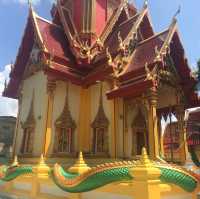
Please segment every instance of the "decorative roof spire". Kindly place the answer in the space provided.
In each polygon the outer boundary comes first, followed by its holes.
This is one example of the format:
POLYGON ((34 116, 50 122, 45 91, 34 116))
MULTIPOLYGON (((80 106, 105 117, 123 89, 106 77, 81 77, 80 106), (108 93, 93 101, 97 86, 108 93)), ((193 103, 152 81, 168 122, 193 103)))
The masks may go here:
POLYGON ((76 124, 71 115, 71 113, 69 109, 68 98, 68 91, 69 93, 68 88, 69 90, 68 86, 69 87, 67 83, 66 90, 66 94, 64 107, 62 112, 60 116, 56 121, 56 126, 60 127, 69 128, 75 129, 76 128, 76 124))
POLYGON ((73 173, 77 173, 81 174, 86 172, 91 169, 85 162, 83 157, 83 153, 81 152, 80 151, 78 159, 74 165, 68 169, 68 171, 73 173))
POLYGON ((28 5, 31 10, 33 9, 32 4, 32 0, 28 0, 28 5))
POLYGON ((104 111, 103 104, 103 85, 101 81, 100 86, 100 90, 99 105, 98 111, 94 121, 93 120, 92 126, 93 128, 97 128, 102 127, 107 128, 109 124, 109 120, 108 120, 104 111))

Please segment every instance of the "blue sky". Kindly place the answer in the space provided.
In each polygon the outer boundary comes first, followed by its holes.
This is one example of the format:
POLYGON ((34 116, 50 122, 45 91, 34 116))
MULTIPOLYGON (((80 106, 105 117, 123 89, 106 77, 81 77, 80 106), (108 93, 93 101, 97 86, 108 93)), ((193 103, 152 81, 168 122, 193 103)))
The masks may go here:
MULTIPOLYGON (((190 65, 194 67, 197 61, 200 56, 200 15, 198 14, 200 5, 200 0, 149 0, 149 8, 155 30, 157 32, 161 31, 167 28, 170 24, 173 16, 177 10, 180 4, 181 8, 181 13, 178 17, 179 30, 181 37, 190 65)), ((28 9, 27 0, 0 0, 0 20, 1 18, 0 27, 0 95, 3 88, 3 83, 9 72, 9 68, 8 64, 12 61, 14 62, 23 34, 27 19, 28 9)), ((51 5, 53 0, 31 0, 35 4, 34 8, 39 15, 45 18, 50 19, 50 11, 51 5)), ((15 115, 17 110, 16 101, 14 105, 13 105, 12 101, 7 100, 0 97, 0 115, 4 114, 5 112, 9 112, 10 115, 15 115), (15 110, 14 112, 11 110, 15 110)), ((130 0, 135 2, 137 8, 141 9, 143 4, 144 0, 130 0)))
MULTIPOLYGON (((198 12, 200 5, 200 1, 198 0, 149 0, 150 13, 152 17, 152 21, 155 28, 156 32, 161 31, 169 26, 172 17, 181 4, 181 13, 178 17, 179 28, 181 35, 182 41, 186 51, 187 56, 191 65, 195 65, 196 61, 200 56, 200 22, 198 12)), ((9 63, 13 60, 15 60, 16 55, 23 33, 26 22, 28 12, 28 8, 25 0, 0 0, 0 16, 1 20, 0 25, 1 25, 0 32, 0 71, 3 70, 4 66, 9 63)), ((36 11, 43 17, 50 18, 49 12, 51 5, 51 0, 42 0, 34 6, 36 11)), ((143 0, 134 0, 138 8, 142 8, 143 0)))

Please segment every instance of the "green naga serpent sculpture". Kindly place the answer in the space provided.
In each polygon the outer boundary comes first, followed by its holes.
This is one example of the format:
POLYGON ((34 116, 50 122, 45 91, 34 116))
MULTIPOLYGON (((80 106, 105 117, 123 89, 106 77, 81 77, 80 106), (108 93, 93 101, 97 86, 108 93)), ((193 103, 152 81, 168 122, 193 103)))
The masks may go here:
MULTIPOLYGON (((116 182, 121 182, 125 181, 134 180, 134 176, 130 175, 130 169, 135 167, 135 163, 130 161, 127 162, 111 163, 104 164, 97 167, 93 168, 87 172, 81 175, 77 174, 73 174, 65 171, 61 166, 55 164, 52 174, 53 179, 56 184, 63 190, 67 192, 78 193, 90 191, 111 183, 116 182)), ((169 165, 158 164, 154 166, 161 171, 160 180, 165 183, 171 183, 176 185, 188 192, 194 191, 197 186, 198 182, 198 178, 194 174, 187 172, 180 168, 173 167, 169 165)))
MULTIPOLYGON (((100 165, 92 168, 81 174, 77 173, 68 172, 63 169, 60 165, 56 164, 53 169, 50 170, 49 175, 53 180, 58 187, 67 192, 74 193, 78 193, 91 191, 109 184, 115 182, 123 182, 134 181, 134 176, 131 171, 134 167, 137 169, 138 163, 134 161, 124 161, 122 162, 108 163, 100 165)), ((184 170, 180 167, 174 166, 168 164, 164 164, 157 162, 150 162, 153 166, 160 170, 160 181, 164 183, 175 184, 183 189, 188 192, 193 192, 197 186, 200 179, 197 175, 191 172, 184 170)), ((17 166, 10 166, 12 167, 4 166, 0 166, 0 181, 7 182, 13 180, 19 176, 26 174, 34 173, 33 167, 29 166, 17 166)))

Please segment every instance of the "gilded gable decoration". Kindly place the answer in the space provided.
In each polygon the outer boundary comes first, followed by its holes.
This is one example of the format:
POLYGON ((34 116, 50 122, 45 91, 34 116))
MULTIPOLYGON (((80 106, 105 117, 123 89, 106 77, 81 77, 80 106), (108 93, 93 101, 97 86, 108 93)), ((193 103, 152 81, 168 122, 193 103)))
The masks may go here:
POLYGON ((56 132, 55 136, 54 151, 56 153, 69 153, 73 151, 74 143, 74 133, 76 126, 76 124, 71 115, 71 113, 69 109, 68 98, 68 85, 67 85, 65 101, 64 107, 62 112, 58 119, 56 120, 55 125, 56 132))
POLYGON ((36 72, 42 69, 43 65, 41 58, 41 50, 39 46, 36 41, 35 41, 31 52, 29 58, 29 60, 26 66, 26 68, 24 74, 24 78, 26 78, 32 75, 36 72))

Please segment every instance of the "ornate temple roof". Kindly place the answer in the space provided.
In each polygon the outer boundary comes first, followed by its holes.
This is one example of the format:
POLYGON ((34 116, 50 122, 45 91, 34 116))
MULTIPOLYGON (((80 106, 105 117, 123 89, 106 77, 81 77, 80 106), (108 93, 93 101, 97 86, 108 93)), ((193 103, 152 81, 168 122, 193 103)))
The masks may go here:
POLYGON ((46 74, 53 76, 57 79, 64 80, 69 80, 73 83, 85 87, 89 86, 100 80, 110 79, 114 73, 119 82, 118 88, 108 92, 108 98, 119 97, 128 97, 138 95, 143 91, 154 84, 153 79, 146 79, 146 68, 152 69, 157 64, 159 69, 167 69, 166 57, 170 56, 172 59, 184 90, 186 94, 189 90, 191 94, 189 99, 191 106, 198 105, 199 103, 197 95, 192 91, 197 81, 190 75, 190 71, 180 39, 177 28, 177 23, 175 17, 168 29, 158 34, 154 33, 151 22, 147 4, 139 11, 125 0, 94 0, 88 1, 80 0, 72 1, 60 0, 53 6, 52 13, 52 20, 51 22, 38 16, 31 6, 27 23, 24 34, 15 63, 10 75, 10 83, 5 87, 4 95, 13 98, 18 98, 18 92, 21 82, 24 77, 25 69, 28 64, 33 46, 37 43, 40 50, 40 61, 46 74))

